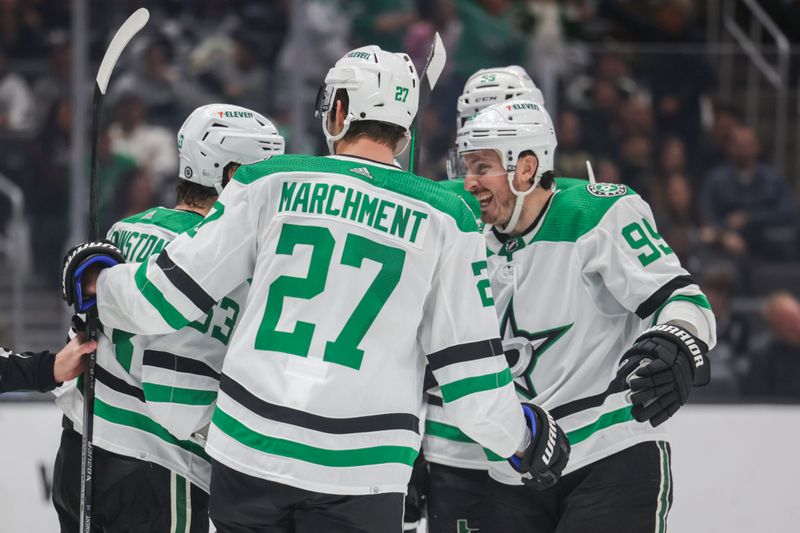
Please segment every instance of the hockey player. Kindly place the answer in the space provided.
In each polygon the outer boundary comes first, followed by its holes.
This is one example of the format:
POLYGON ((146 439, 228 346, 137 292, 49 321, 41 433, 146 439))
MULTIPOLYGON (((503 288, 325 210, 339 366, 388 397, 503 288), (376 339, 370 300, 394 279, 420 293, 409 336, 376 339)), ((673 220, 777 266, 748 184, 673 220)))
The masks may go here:
MULTIPOLYGON (((248 285, 244 281, 199 319, 171 334, 156 336, 135 335, 105 324, 99 340, 93 442, 95 448, 94 523, 101 531, 208 532, 209 459, 202 447, 216 398, 222 359, 246 300, 248 285)), ((240 165, 259 161, 270 155, 283 153, 284 141, 270 121, 249 109, 223 104, 211 104, 196 109, 185 121, 176 137, 180 161, 175 208, 155 207, 114 223, 107 236, 128 263, 139 263, 158 253, 179 234, 191 231, 211 211, 220 192, 240 165)), ((78 531, 82 424, 82 387, 74 383, 60 391, 59 404, 67 415, 54 474, 54 502, 63 531, 78 531)), ((235 229, 228 236, 235 239, 235 229)))
MULTIPOLYGON (((102 271, 97 281, 98 310, 103 323, 140 333, 168 332, 181 327, 249 276, 253 285, 224 362, 219 396, 206 447, 213 459, 210 513, 219 531, 396 532, 402 528, 403 496, 420 442, 419 413, 424 365, 429 363, 441 387, 445 408, 463 432, 512 463, 529 483, 549 482, 557 478, 569 454, 563 435, 541 407, 518 403, 497 335, 497 319, 484 286, 485 247, 472 216, 458 197, 425 179, 404 172, 391 164, 407 143, 411 123, 416 113, 419 81, 409 57, 368 46, 348 52, 328 73, 317 107, 332 157, 282 156, 241 168, 219 198, 218 216, 211 215, 192 233, 177 237, 161 254, 142 265, 121 265, 102 271)), ((64 284, 94 293, 93 273, 76 280, 74 271, 84 262, 71 253, 64 270, 64 284)), ((100 245, 85 245, 103 254, 100 245)))
POLYGON ((29 352, 19 353, 13 352, 4 348, 0 348, 0 393, 27 390, 33 390, 43 392, 51 391, 62 383, 73 379, 83 372, 85 365, 84 355, 94 351, 97 342, 92 341, 84 343, 78 338, 74 338, 56 354, 47 351, 35 353, 29 352))
POLYGON ((706 351, 715 344, 715 322, 707 300, 656 229, 650 207, 626 185, 590 184, 554 191, 553 162, 556 140, 549 115, 539 104, 530 101, 516 100, 491 106, 467 121, 456 137, 467 189, 479 201, 482 220, 487 224, 488 269, 507 355, 520 399, 534 399, 549 410, 566 432, 573 450, 565 475, 554 487, 537 493, 524 486, 498 461, 492 460, 479 531, 578 532, 614 533, 663 531, 671 501, 670 447, 662 424, 685 403, 693 386, 706 384, 710 376, 706 351))
MULTIPOLYGON (((446 533, 476 530, 480 527, 479 518, 485 483, 488 478, 489 462, 481 446, 458 430, 448 418, 442 406, 441 397, 434 390, 428 398, 427 413, 423 443, 424 456, 429 465, 429 475, 427 495, 428 528, 431 533, 446 533)), ((467 119, 490 105, 518 98, 530 100, 543 105, 543 95, 522 67, 513 65, 478 70, 467 81, 457 103, 457 127, 463 126, 467 119)), ((460 194, 475 213, 476 218, 480 218, 480 208, 475 198, 464 189, 463 179, 452 179, 438 183, 460 194)), ((449 161, 456 162, 456 148, 452 148, 449 161)), ((453 169, 448 169, 453 176, 458 175, 453 169)))

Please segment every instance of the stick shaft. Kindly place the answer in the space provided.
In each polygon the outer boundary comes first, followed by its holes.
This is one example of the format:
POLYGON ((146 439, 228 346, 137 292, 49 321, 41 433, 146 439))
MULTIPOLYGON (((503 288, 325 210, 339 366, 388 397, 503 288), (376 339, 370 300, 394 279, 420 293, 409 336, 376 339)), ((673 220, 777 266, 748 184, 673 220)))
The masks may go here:
MULTIPOLYGON (((96 352, 89 354, 83 385, 83 429, 81 447, 81 517, 80 522, 83 533, 91 533, 93 494, 93 447, 92 442, 93 432, 95 386, 96 352)), ((99 236, 99 229, 97 217, 98 189, 99 126, 103 95, 99 87, 95 84, 91 129, 91 143, 89 221, 89 240, 97 240, 99 236)), ((97 311, 94 307, 87 313, 86 330, 88 340, 97 340, 97 311)))

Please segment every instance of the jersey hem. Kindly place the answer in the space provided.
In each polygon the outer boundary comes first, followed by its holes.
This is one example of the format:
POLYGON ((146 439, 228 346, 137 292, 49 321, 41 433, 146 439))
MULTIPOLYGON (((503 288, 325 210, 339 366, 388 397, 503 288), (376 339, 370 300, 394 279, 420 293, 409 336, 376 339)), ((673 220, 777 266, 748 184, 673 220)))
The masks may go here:
MULTIPOLYGON (((324 494, 349 495, 364 495, 394 493, 406 494, 407 484, 402 485, 392 484, 381 484, 378 492, 374 491, 375 486, 346 487, 339 485, 331 485, 288 476, 284 476, 272 473, 267 473, 248 466, 237 461, 217 450, 207 443, 205 450, 212 458, 228 467, 250 476, 302 489, 324 494)), ((411 468, 408 467, 409 474, 408 478, 410 481, 411 468)))
POLYGON ((488 459, 486 462, 480 463, 464 460, 454 459, 446 456, 435 454, 432 455, 425 451, 425 458, 427 462, 432 463, 459 468, 474 470, 480 470, 487 471, 489 468, 489 464, 488 459))

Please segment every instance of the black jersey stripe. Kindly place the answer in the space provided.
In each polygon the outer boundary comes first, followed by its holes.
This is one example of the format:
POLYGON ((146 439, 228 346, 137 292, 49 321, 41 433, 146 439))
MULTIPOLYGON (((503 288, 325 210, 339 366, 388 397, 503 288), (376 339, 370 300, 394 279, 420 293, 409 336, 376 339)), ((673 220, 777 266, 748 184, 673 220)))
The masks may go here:
POLYGON ((95 370, 95 376, 98 381, 109 388, 119 393, 134 397, 140 401, 145 402, 144 393, 142 389, 126 382, 122 379, 114 375, 99 365, 96 365, 95 370))
POLYGON ((498 337, 493 339, 477 341, 448 347, 442 350, 428 355, 428 361, 432 371, 436 371, 449 365, 474 360, 496 356, 504 353, 501 340, 498 337))
POLYGON ((196 307, 206 312, 213 307, 216 302, 211 296, 190 277, 187 273, 174 263, 165 249, 159 255, 156 261, 156 265, 159 266, 173 286, 186 296, 196 307))
POLYGON ((443 407, 443 399, 440 397, 435 395, 429 394, 428 393, 426 397, 428 404, 439 407, 443 407))
POLYGON ((549 410, 551 415, 557 420, 588 409, 598 407, 602 405, 607 397, 613 394, 623 391, 626 387, 623 381, 615 379, 611 382, 606 390, 599 394, 575 400, 564 404, 549 410))
POLYGON ((143 354, 143 365, 162 368, 183 373, 204 376, 217 380, 220 380, 220 374, 206 364, 198 360, 180 356, 170 353, 162 351, 150 350, 145 350, 143 354))
POLYGON ((255 396, 243 386, 231 378, 223 374, 220 383, 220 390, 237 402, 252 412, 266 419, 330 434, 343 434, 395 430, 413 431, 419 435, 419 420, 417 416, 407 413, 391 413, 348 418, 329 418, 284 406, 273 404, 255 396))
POLYGON ((635 312, 639 318, 644 319, 652 315, 676 290, 692 285, 697 283, 691 275, 680 275, 670 280, 656 291, 641 304, 638 307, 635 312))

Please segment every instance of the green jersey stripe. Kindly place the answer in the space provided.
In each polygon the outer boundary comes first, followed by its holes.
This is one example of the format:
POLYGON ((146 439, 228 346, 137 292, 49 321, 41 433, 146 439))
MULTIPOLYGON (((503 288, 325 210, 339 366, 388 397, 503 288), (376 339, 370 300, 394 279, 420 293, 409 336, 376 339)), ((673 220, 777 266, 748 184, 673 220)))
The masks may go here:
POLYGON ((676 301, 686 301, 708 310, 711 311, 711 306, 706 296, 702 294, 697 294, 693 295, 675 295, 666 300, 656 311, 653 316, 652 325, 656 325, 661 312, 669 303, 676 301))
POLYGON ((470 377, 461 379, 441 386, 441 394, 444 402, 452 402, 470 394, 499 388, 511 383, 512 379, 509 367, 497 373, 470 377))
POLYGON ((212 419, 212 423, 221 431, 238 442, 255 450, 265 453, 289 458, 329 467, 358 467, 391 463, 397 463, 412 466, 418 453, 416 449, 404 446, 386 445, 353 449, 340 449, 334 450, 321 448, 285 439, 273 437, 259 433, 249 428, 225 412, 218 405, 212 419))
POLYGON ((190 389, 145 382, 141 385, 143 385, 144 394, 147 401, 156 402, 165 402, 188 405, 209 405, 215 401, 217 397, 217 391, 190 389))
POLYGON ((426 434, 454 441, 468 443, 474 443, 476 442, 462 432, 458 427, 443 423, 431 420, 426 420, 425 427, 426 434))
POLYGON ((620 409, 606 413, 600 416, 595 422, 569 432, 566 435, 571 445, 574 446, 588 438, 595 433, 610 426, 629 421, 634 419, 631 411, 632 407, 627 406, 620 409))
POLYGON ((177 330, 187 325, 190 321, 183 316, 165 297, 161 291, 148 279, 146 274, 148 262, 144 262, 136 271, 135 276, 135 281, 138 289, 149 303, 154 307, 169 326, 177 330))
POLYGON ((178 234, 182 233, 196 225, 204 219, 201 214, 189 211, 175 210, 162 207, 156 207, 121 220, 117 223, 143 224, 156 226, 178 234))
POLYGON ((187 529, 187 513, 189 490, 187 490, 187 480, 181 476, 175 475, 175 517, 174 515, 175 526, 173 531, 176 533, 185 533, 187 529))
POLYGON ((156 436, 170 444, 177 446, 198 456, 204 460, 210 462, 210 458, 205 452, 202 447, 192 442, 179 440, 176 438, 160 425, 145 415, 110 405, 97 398, 95 400, 95 415, 108 421, 115 424, 131 427, 151 434, 156 436))

